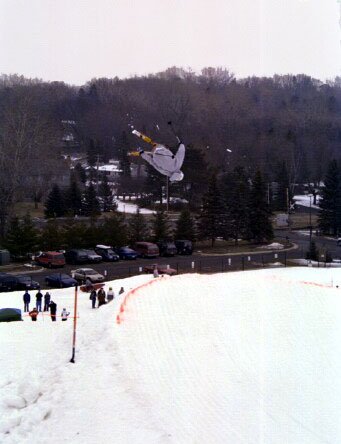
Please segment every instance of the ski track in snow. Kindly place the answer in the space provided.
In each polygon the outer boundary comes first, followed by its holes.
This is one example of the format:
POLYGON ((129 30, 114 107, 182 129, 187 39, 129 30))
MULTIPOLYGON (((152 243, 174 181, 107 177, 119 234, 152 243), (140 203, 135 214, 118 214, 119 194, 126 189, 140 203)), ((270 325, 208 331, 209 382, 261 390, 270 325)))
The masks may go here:
MULTIPOLYGON (((341 440, 340 416, 341 412, 341 292, 330 286, 331 278, 336 286, 341 279, 341 270, 296 269, 267 270, 211 275, 186 275, 154 280, 152 285, 141 288, 127 299, 121 325, 114 322, 124 295, 97 310, 93 310, 87 294, 80 294, 76 363, 70 364, 72 321, 52 323, 49 319, 35 323, 31 322, 0 324, 0 333, 4 343, 0 351, 2 370, 0 377, 0 442, 6 444, 80 443, 159 444, 223 444, 227 443, 300 444, 338 444, 341 440)), ((52 296, 57 301, 59 313, 63 307, 72 308, 72 290, 54 290, 52 296)), ((121 285, 128 289, 151 280, 150 276, 138 276, 125 280, 112 282, 116 294, 121 285)), ((22 294, 0 295, 0 307, 8 306, 8 301, 18 301, 11 306, 21 306, 22 294)))

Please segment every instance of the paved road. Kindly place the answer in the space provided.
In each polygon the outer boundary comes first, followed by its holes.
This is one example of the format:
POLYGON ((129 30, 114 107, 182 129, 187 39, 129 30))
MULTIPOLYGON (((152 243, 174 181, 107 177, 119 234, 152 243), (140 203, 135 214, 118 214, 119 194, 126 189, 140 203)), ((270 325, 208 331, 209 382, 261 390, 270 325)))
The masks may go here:
MULTIPOLYGON (((287 237, 289 241, 296 244, 298 248, 289 250, 285 252, 264 252, 236 253, 228 255, 212 255, 206 256, 196 253, 191 256, 178 256, 167 258, 143 259, 139 259, 131 261, 120 261, 115 263, 105 262, 92 265, 88 263, 85 267, 93 268, 106 276, 107 280, 122 278, 138 274, 143 272, 143 267, 154 263, 161 265, 168 265, 172 268, 176 269, 179 273, 198 272, 204 272, 206 273, 262 267, 267 264, 279 261, 286 264, 286 260, 292 258, 304 258, 306 253, 309 248, 310 237, 308 231, 303 232, 294 230, 275 230, 276 239, 283 240, 287 237)), ((326 250, 331 253, 333 258, 341 258, 341 247, 337 247, 335 239, 318 236, 313 232, 312 238, 315 242, 321 254, 325 254, 326 250)), ((51 270, 43 268, 41 272, 32 274, 32 278, 40 283, 41 287, 45 287, 45 277, 50 274, 56 272, 71 274, 71 270, 83 267, 76 265, 67 265, 61 269, 51 270)))

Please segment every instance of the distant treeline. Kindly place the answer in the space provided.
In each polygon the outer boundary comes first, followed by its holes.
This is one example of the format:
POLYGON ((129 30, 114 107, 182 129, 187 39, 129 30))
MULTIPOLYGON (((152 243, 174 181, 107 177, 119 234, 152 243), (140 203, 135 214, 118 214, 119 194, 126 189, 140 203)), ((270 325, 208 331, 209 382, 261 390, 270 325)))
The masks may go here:
MULTIPOLYGON (((252 77, 238 80, 228 70, 221 68, 204 68, 199 76, 190 70, 175 67, 158 74, 127 79, 111 78, 94 79, 79 88, 60 82, 46 82, 26 79, 17 75, 0 77, 0 224, 6 218, 14 201, 18 200, 23 187, 27 187, 27 178, 53 169, 55 160, 67 144, 87 153, 90 141, 96 146, 98 158, 104 161, 113 157, 122 158, 122 140, 126 141, 125 150, 136 148, 137 140, 131 134, 132 126, 146 133, 156 140, 175 146, 177 141, 166 123, 171 120, 176 131, 188 148, 184 167, 185 179, 181 184, 179 193, 190 201, 193 195, 207 189, 207 169, 214 169, 217 173, 231 171, 238 166, 244 167, 251 177, 259 168, 268 182, 274 181, 284 163, 291 183, 319 182, 325 174, 328 161, 332 158, 338 159, 341 140, 341 78, 325 83, 305 75, 288 75, 265 78, 252 77), (73 134, 70 139, 62 141, 66 134, 73 134)), ((39 192, 38 186, 49 187, 47 178, 43 184, 30 182, 33 199, 39 192)))

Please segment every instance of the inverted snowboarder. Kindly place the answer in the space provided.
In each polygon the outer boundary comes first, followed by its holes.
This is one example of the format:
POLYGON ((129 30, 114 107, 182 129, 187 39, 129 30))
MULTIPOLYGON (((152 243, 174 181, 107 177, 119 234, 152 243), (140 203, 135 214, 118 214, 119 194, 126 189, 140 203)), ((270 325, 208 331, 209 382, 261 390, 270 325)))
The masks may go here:
POLYGON ((146 142, 151 144, 153 147, 151 151, 145 151, 141 150, 132 152, 129 154, 135 156, 140 156, 158 171, 162 174, 168 176, 170 181, 181 181, 184 176, 181 170, 180 170, 184 160, 185 154, 185 145, 179 141, 178 149, 175 155, 163 145, 154 142, 148 137, 138 131, 134 130, 131 132, 146 142))

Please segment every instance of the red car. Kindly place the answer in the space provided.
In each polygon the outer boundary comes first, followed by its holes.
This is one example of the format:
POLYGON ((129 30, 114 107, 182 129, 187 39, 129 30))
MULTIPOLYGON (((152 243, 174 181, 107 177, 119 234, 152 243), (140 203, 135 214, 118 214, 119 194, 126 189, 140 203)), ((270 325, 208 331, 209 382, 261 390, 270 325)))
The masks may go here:
POLYGON ((59 252, 47 251, 49 252, 44 252, 40 254, 41 255, 35 257, 35 262, 39 264, 40 265, 50 268, 55 267, 62 267, 66 264, 64 254, 59 252))
POLYGON ((144 272, 147 273, 154 273, 155 268, 157 269, 159 274, 167 274, 171 276, 177 274, 177 270, 176 270, 172 268, 167 268, 167 266, 165 265, 152 264, 144 267, 144 272))

